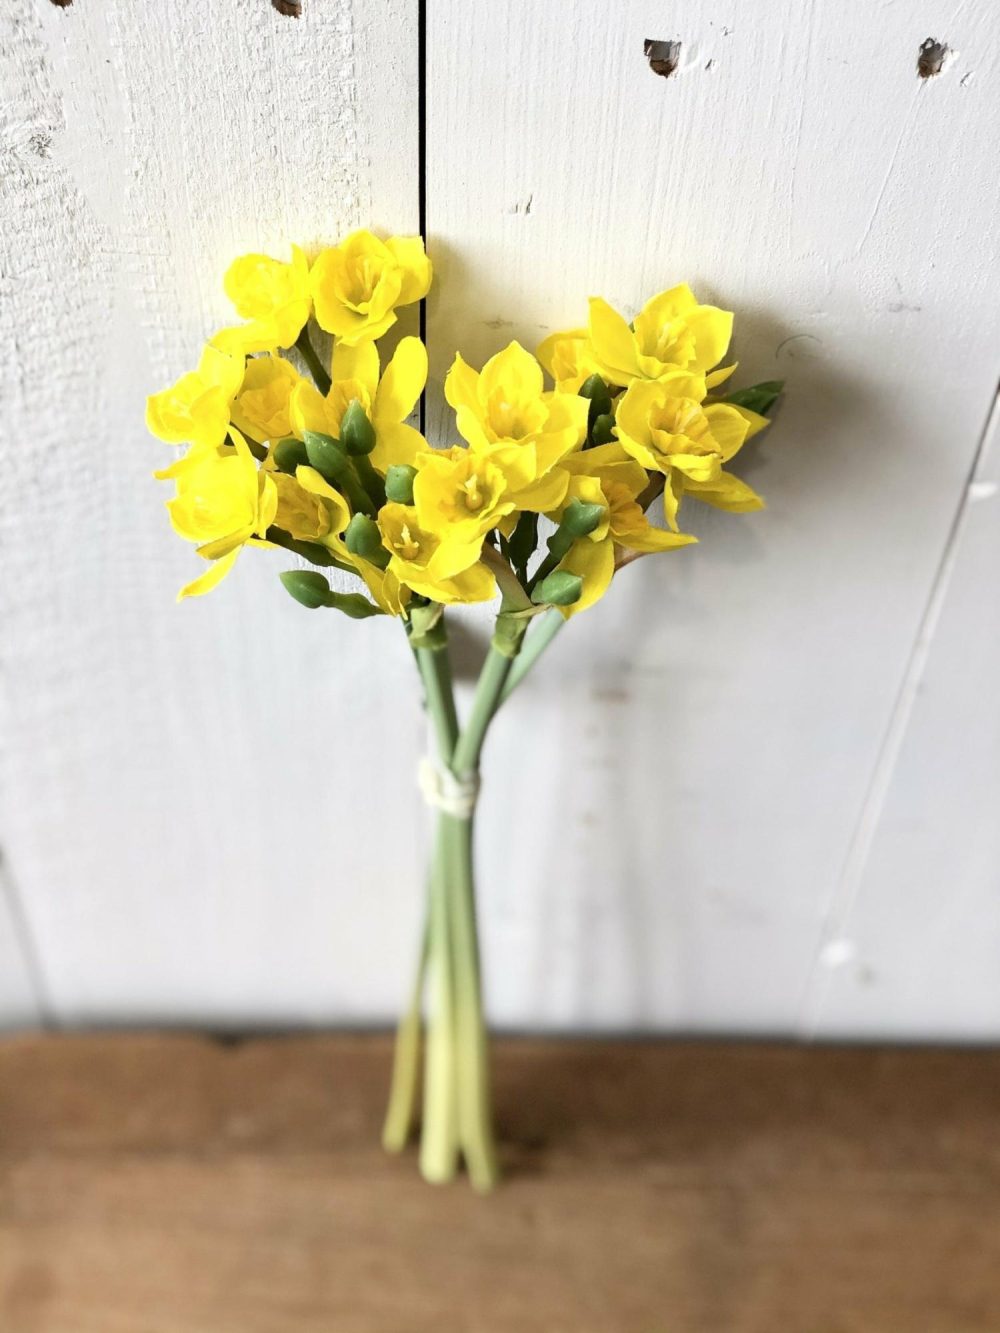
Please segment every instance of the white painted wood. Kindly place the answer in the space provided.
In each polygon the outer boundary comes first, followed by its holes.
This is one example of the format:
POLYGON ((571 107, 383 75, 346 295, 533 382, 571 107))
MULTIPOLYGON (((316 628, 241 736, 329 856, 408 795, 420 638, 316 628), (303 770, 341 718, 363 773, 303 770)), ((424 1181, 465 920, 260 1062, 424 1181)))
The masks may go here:
MULTIPOLYGON (((504 1025, 613 1026, 997 1036, 995 625, 987 601, 1000 569, 989 500, 968 515, 947 582, 936 581, 995 386, 1000 343, 997 77, 1000 19, 986 0, 803 6, 788 0, 692 0, 670 13, 651 1, 436 1, 427 7, 427 209, 438 281, 428 307, 432 365, 438 386, 455 347, 480 361, 514 335, 533 346, 548 329, 577 323, 593 290, 625 308, 680 277, 737 310, 741 378, 788 377, 788 403, 747 469, 771 503, 759 517, 698 516, 699 548, 635 566, 602 606, 575 622, 501 721, 489 746, 481 830, 487 969, 493 1016, 504 1025), (643 60, 645 38, 680 40, 680 70, 663 80, 643 60), (935 80, 917 79, 917 48, 930 35, 958 51, 935 80), (897 703, 924 666, 924 693, 902 727, 897 703), (932 622, 923 617, 936 586, 946 593, 932 622)), ((397 628, 305 614, 276 585, 280 560, 249 558, 211 599, 174 606, 194 557, 169 534, 150 472, 170 453, 144 436, 143 397, 192 363, 200 339, 227 316, 218 277, 235 252, 325 240, 360 222, 408 232, 417 227, 417 0, 306 0, 301 20, 279 16, 264 0, 105 5, 14 0, 0 17, 0 351, 2 715, 0 835, 55 1017, 61 1021, 368 1022, 393 1014, 408 983, 420 907, 423 822, 411 777, 421 736, 411 664, 397 628)), ((28 1022, 37 1008, 23 951, 0 902, 0 1021, 28 1022)))
POLYGON ((399 630, 303 613, 277 584, 278 559, 247 560, 212 599, 176 607, 173 595, 194 569, 194 555, 171 536, 161 507, 167 492, 149 476, 171 453, 145 436, 142 400, 196 360, 201 339, 228 317, 220 280, 225 264, 241 250, 321 243, 365 222, 408 233, 418 228, 416 1, 309 3, 297 22, 262 1, 54 6, 18 0, 0 14, 3 174, 0 183, 3 496, 4 733, 0 830, 60 1017, 65 1020, 347 1021, 390 1013, 406 987, 422 891, 414 853, 421 829, 411 773, 421 729, 399 630))
MULTIPOLYGON (((794 1031, 888 724, 996 382, 1000 341, 997 81, 1000 15, 985 1, 945 4, 909 0, 873 6, 694 0, 672 10, 650 0, 549 5, 441 0, 428 8, 428 230, 439 278, 430 306, 432 373, 440 382, 456 345, 476 365, 513 336, 532 346, 551 329, 579 324, 591 292, 633 312, 646 296, 682 278, 736 310, 741 380, 787 377, 788 403, 744 472, 769 498, 768 512, 746 518, 698 514, 699 548, 636 565, 602 605, 572 625, 490 744, 484 819, 485 917, 493 1008, 504 1022, 794 1031), (645 38, 681 41, 681 69, 668 80, 653 74, 642 55, 645 38), (930 35, 958 51, 937 79, 917 78, 917 48, 930 35)), ((992 889, 991 841, 980 827, 974 889, 939 906, 955 969, 983 976, 985 948, 971 904, 992 889)), ((933 1006, 879 1008, 873 1000, 865 1030, 926 1031, 933 1006)), ((978 1032, 1000 1033, 992 983, 969 995, 961 1011, 978 1032)), ((902 913, 896 958, 926 929, 902 913)), ((982 755, 994 804, 1000 791, 995 756, 982 755)))
POLYGON ((1000 761, 1000 508, 1000 412, 995 412, 977 469, 967 489, 960 523, 946 554, 870 794, 871 820, 862 828, 845 870, 842 894, 830 915, 808 1015, 821 1035, 864 1034, 995 1040, 1000 1027, 1000 820, 998 816, 998 765, 1000 761))
POLYGON ((14 889, 4 866, 0 861, 0 1032, 10 1027, 36 1026, 43 1018, 37 979, 30 962, 30 941, 26 939, 20 905, 14 896, 14 889))

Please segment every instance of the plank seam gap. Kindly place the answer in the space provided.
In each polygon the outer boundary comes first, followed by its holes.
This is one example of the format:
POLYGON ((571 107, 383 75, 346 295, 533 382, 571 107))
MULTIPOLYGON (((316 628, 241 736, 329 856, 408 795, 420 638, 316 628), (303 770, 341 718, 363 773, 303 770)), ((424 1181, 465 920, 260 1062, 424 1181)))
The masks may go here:
MULTIPOLYGON (((417 0, 417 59, 418 63, 417 82, 417 158, 418 180, 418 227, 426 249, 428 245, 427 226, 427 190, 426 186, 427 152, 426 117, 427 91, 427 0, 417 0)), ((419 303, 418 316, 418 330, 421 341, 427 347, 427 301, 425 296, 419 303)), ((426 436, 426 387, 419 400, 419 431, 426 436)))
POLYGON ((19 892, 10 868, 9 858, 5 855, 0 860, 0 894, 6 903, 13 929, 14 942, 21 954, 33 1000, 43 1028, 54 1029, 59 1026, 42 965, 41 954, 22 896, 19 892))
POLYGON ((1000 388, 998 384, 964 482, 892 708, 838 880, 826 910, 799 1015, 798 1029, 808 1040, 817 1037, 819 1021, 832 979, 832 970, 823 965, 821 956, 825 947, 842 934, 853 913, 923 678, 954 571, 958 543, 970 506, 970 490, 985 459, 986 444, 1000 423, 1000 388))

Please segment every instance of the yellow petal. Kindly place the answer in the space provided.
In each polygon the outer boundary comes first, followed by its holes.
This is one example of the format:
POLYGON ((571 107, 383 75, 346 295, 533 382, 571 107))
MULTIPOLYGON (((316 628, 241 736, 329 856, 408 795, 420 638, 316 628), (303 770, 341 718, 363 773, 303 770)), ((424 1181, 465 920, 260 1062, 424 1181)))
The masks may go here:
POLYGON ((214 561, 206 572, 182 588, 179 593, 177 598, 179 602, 189 597, 203 595, 217 586, 233 567, 239 553, 239 546, 228 554, 219 559, 214 561))
POLYGON ((606 377, 614 384, 628 384, 641 373, 635 337, 623 317, 601 298, 591 298, 589 303, 590 315, 589 327, 591 340, 596 357, 606 377))
POLYGON ((734 475, 723 471, 718 478, 713 481, 703 483, 695 482, 685 482, 684 493, 720 509, 736 513, 756 511, 765 507, 765 502, 751 487, 734 475))
POLYGON ((400 304, 409 304, 423 298, 428 292, 432 278, 432 265, 425 253, 422 237, 392 237, 387 240, 386 246, 402 269, 404 274, 398 300, 400 304))
POLYGON ((398 423, 403 421, 413 409, 426 385, 428 369, 428 359, 426 350, 419 337, 409 336, 402 339, 384 373, 374 398, 373 419, 377 428, 382 423, 398 423))
POLYGON ((366 390, 370 401, 374 398, 377 388, 380 370, 379 353, 373 342, 369 341, 354 346, 340 342, 335 345, 332 357, 331 370, 331 377, 334 382, 354 380, 362 384, 366 390))
POLYGON ((568 553, 560 563, 559 568, 579 576, 584 581, 580 599, 571 606, 558 608, 566 619, 591 606, 603 596, 612 581, 614 570, 614 543, 609 539, 597 543, 584 538, 574 542, 568 553))

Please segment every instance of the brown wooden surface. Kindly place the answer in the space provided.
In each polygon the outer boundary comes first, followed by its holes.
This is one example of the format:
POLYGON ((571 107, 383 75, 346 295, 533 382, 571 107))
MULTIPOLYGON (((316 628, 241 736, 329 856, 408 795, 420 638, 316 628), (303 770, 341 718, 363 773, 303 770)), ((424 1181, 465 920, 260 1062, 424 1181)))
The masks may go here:
POLYGON ((269 1039, 227 1045, 188 1036, 17 1038, 0 1044, 0 1331, 8 1333, 531 1333, 993 1333, 1000 1331, 1000 1053, 985 1052, 845 1051, 746 1045, 507 1041, 497 1048, 496 1083, 507 1180, 495 1197, 477 1199, 464 1184, 435 1189, 418 1180, 413 1156, 388 1160, 376 1146, 390 1052, 386 1039, 353 1037, 269 1039))

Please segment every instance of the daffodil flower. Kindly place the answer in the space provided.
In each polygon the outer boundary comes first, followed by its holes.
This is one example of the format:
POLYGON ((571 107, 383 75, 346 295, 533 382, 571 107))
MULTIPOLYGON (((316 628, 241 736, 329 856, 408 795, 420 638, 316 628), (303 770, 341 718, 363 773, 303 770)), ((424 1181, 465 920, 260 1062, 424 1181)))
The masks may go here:
POLYGON ((548 513, 559 505, 565 496, 569 482, 569 474, 560 467, 552 468, 540 478, 534 475, 536 456, 534 448, 505 444, 491 444, 474 449, 455 445, 452 449, 428 451, 420 456, 413 486, 414 503, 421 523, 427 530, 446 537, 449 533, 481 539, 492 528, 505 526, 504 520, 518 512, 548 513))
POLYGON ((205 345, 197 370, 184 374, 170 387, 149 397, 146 406, 146 425, 152 435, 171 444, 189 443, 198 448, 211 449, 224 442, 230 423, 230 405, 244 378, 244 357, 228 354, 211 345, 205 345))
POLYGON ((225 351, 248 353, 292 347, 308 320, 311 307, 308 260, 300 247, 292 246, 292 262, 283 262, 262 254, 245 254, 231 264, 224 277, 224 289, 240 316, 250 322, 225 328, 215 335, 213 342, 225 351))
POLYGON ((256 441, 273 441, 291 435, 290 401, 293 391, 303 380, 293 366, 284 358, 271 354, 247 360, 242 386, 232 406, 231 413, 233 424, 256 441))
POLYGON ((452 532, 444 537, 423 527, 415 507, 391 502, 379 510, 378 521, 384 545, 390 553, 389 571, 404 585, 416 593, 443 604, 490 600, 496 592, 494 576, 479 561, 482 539, 452 532))
POLYGON ((458 354, 445 380, 445 398, 455 410, 458 430, 473 450, 489 450, 492 445, 516 446, 524 450, 533 450, 530 469, 534 480, 543 476, 565 456, 584 442, 587 428, 588 402, 573 395, 545 391, 542 366, 516 341, 487 361, 481 372, 474 371, 458 354))
POLYGON ((727 351, 732 334, 733 316, 731 312, 700 304, 687 284, 681 284, 652 298, 636 317, 632 326, 602 298, 590 298, 589 334, 594 356, 601 374, 612 384, 626 386, 637 380, 656 380, 673 371, 681 370, 704 376, 709 389, 720 383, 732 373, 736 365, 713 371, 727 351))
MULTIPOLYGON (((606 518, 590 534, 575 541, 559 564, 558 569, 578 575, 584 581, 581 596, 573 605, 558 608, 566 619, 592 605, 604 595, 612 580, 620 549, 644 554, 679 548, 694 543, 696 539, 689 535, 654 527, 648 520, 638 498, 649 484, 646 469, 628 455, 621 445, 613 443, 572 455, 565 463, 571 475, 566 503, 574 499, 605 506, 606 518)), ((558 522, 564 504, 552 517, 558 522)))
POLYGON ((196 451, 169 471, 177 483, 176 497, 166 503, 173 528, 182 538, 197 543, 197 553, 213 563, 205 573, 181 589, 178 600, 208 592, 222 580, 232 567, 242 547, 247 544, 263 544, 267 528, 274 522, 278 503, 278 493, 273 476, 259 468, 241 435, 231 428, 232 445, 196 451))
POLYGON ((558 391, 577 395, 581 386, 592 374, 601 373, 601 367, 594 352, 588 328, 578 328, 553 334, 542 341, 537 350, 537 358, 554 381, 558 391))
POLYGON ((338 245, 322 250, 312 266, 311 289, 317 321, 322 328, 347 344, 366 343, 380 337, 397 321, 396 309, 424 298, 430 285, 433 270, 420 237, 393 237, 383 242, 366 229, 354 232, 338 245))
POLYGON ((699 402, 697 388, 692 392, 691 377, 677 372, 657 382, 635 381, 617 403, 616 430, 623 448, 644 467, 665 474, 664 507, 668 523, 676 530, 678 505, 683 494, 690 494, 720 508, 741 512, 762 508, 763 500, 745 483, 723 471, 723 465, 737 453, 747 439, 767 425, 766 419, 730 404, 699 402))
POLYGON ((369 457, 373 466, 384 474, 392 464, 412 464, 418 452, 428 447, 420 432, 405 424, 427 382, 427 353, 420 339, 410 336, 402 339, 380 379, 378 349, 370 342, 353 346, 343 343, 336 344, 331 361, 331 391, 324 397, 313 384, 302 378, 292 392, 290 403, 290 421, 292 432, 301 437, 306 430, 321 432, 339 439, 343 416, 352 401, 360 401, 375 430, 376 444, 369 457))

